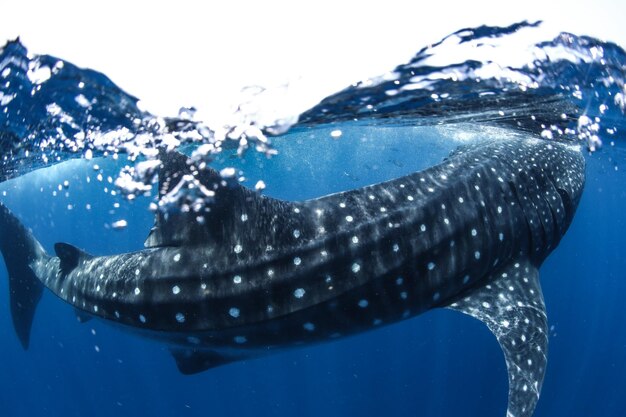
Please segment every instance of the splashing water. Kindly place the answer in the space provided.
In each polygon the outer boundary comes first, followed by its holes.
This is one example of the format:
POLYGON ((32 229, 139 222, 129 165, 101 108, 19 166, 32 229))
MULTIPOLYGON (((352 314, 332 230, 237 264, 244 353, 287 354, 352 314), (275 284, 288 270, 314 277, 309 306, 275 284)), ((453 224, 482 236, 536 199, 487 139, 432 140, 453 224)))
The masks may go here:
MULTIPOLYGON (((258 87, 246 89, 247 99, 237 107, 228 123, 217 126, 196 119, 195 108, 183 108, 176 117, 160 117, 141 110, 137 99, 124 92, 104 75, 92 70, 81 69, 61 59, 46 55, 29 55, 19 40, 7 43, 0 51, 0 144, 2 153, 0 180, 6 180, 39 168, 75 158, 117 157, 123 153, 130 163, 121 170, 114 184, 129 198, 150 193, 160 168, 159 152, 181 149, 191 154, 189 161, 193 171, 204 170, 215 155, 228 148, 235 148, 240 155, 250 148, 270 156, 278 151, 272 147, 270 137, 325 125, 334 126, 330 136, 341 139, 341 124, 357 123, 361 126, 410 126, 449 125, 462 122, 498 125, 537 134, 547 140, 564 140, 582 143, 592 152, 602 146, 603 138, 616 138, 626 127, 624 116, 626 109, 626 54, 619 46, 588 37, 564 33, 549 41, 535 40, 538 23, 521 22, 504 28, 484 26, 457 31, 431 46, 423 48, 408 62, 381 76, 359 82, 325 99, 306 112, 272 120, 262 119, 259 105, 271 91, 258 87)), ((153 206, 168 207, 181 201, 199 211, 212 196, 212 190, 203 190, 192 176, 184 176, 180 184, 153 206)), ((234 178, 237 172, 221 172, 225 177, 234 178)), ((266 183, 259 181, 256 188, 262 190, 266 183)))

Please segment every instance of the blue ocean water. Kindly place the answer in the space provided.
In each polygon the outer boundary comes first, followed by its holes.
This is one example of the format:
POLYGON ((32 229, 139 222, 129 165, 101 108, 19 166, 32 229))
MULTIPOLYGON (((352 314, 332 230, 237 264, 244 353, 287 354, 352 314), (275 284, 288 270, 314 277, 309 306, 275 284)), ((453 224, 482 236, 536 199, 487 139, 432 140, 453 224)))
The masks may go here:
MULTIPOLYGON (((0 140, 3 153, 1 199, 50 250, 55 242, 69 242, 94 254, 111 254, 140 249, 154 219, 149 207, 154 197, 140 196, 128 201, 128 182, 116 183, 121 169, 151 156, 140 149, 178 139, 192 150, 211 143, 214 167, 235 166, 247 178, 243 183, 252 187, 261 179, 266 183, 265 193, 287 199, 304 199, 393 178, 436 164, 458 145, 495 132, 493 125, 551 140, 569 140, 589 149, 586 190, 571 228, 540 270, 550 327, 549 365, 535 416, 622 416, 626 407, 626 328, 622 323, 626 262, 622 254, 626 226, 624 93, 625 53, 619 46, 567 34, 538 45, 534 65, 511 67, 502 62, 495 76, 486 77, 490 63, 459 54, 443 67, 428 63, 440 52, 437 45, 421 50, 410 63, 397 67, 390 75, 349 87, 302 115, 293 128, 247 124, 261 133, 243 137, 250 146, 241 159, 235 155, 242 146, 242 134, 220 141, 216 129, 184 116, 160 119, 137 109, 136 100, 119 89, 102 74, 80 69, 51 56, 30 57, 22 44, 10 43, 1 50, 0 140), (268 160, 264 139, 277 129, 288 132, 270 139, 277 155, 268 160), (111 226, 122 218, 129 224, 122 229, 111 226)), ((0 357, 5 358, 0 380, 0 413, 9 416, 231 416, 382 416, 505 416, 507 390, 506 365, 496 340, 480 322, 452 311, 437 310, 359 336, 227 365, 193 376, 181 376, 165 347, 97 320, 78 324, 72 308, 47 293, 38 308, 29 351, 23 351, 13 331, 8 304, 8 286, 0 284, 4 313, 0 314, 0 357)), ((479 28, 463 30, 442 41, 441 45, 474 43, 482 45, 498 39, 506 48, 509 37, 534 26, 522 23, 508 28, 479 28)), ((136 185, 150 182, 154 177, 129 170, 136 185)), ((1 266, 0 282, 7 282, 6 270, 1 266)))

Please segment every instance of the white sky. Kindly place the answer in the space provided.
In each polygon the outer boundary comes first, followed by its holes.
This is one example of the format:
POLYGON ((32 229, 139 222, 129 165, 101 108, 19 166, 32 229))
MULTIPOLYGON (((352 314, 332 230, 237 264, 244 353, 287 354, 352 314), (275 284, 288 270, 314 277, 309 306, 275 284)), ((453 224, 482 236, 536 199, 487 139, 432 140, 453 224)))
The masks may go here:
POLYGON ((154 1, 110 0, 99 2, 63 0, 48 1, 0 0, 0 44, 19 35, 31 53, 51 54, 76 64, 103 72, 122 88, 141 99, 147 109, 162 115, 175 115, 181 105, 194 105, 207 112, 219 112, 237 101, 237 92, 245 85, 258 84, 269 87, 295 81, 309 101, 298 105, 308 107, 325 96, 356 81, 381 74, 406 61, 421 47, 459 29, 483 24, 506 25, 517 21, 543 19, 547 40, 561 30, 590 35, 626 46, 626 0, 553 1, 549 0, 499 1, 483 0, 439 1, 367 1, 316 0, 302 1, 254 0, 206 1, 154 1))

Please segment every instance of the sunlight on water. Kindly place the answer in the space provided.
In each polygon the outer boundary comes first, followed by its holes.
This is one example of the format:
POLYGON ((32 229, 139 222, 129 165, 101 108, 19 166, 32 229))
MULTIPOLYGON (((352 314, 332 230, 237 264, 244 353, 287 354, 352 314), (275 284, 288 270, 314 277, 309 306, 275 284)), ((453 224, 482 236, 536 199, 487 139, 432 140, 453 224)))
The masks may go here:
MULTIPOLYGON (((485 26, 460 30, 421 50, 408 62, 383 75, 359 82, 330 97, 304 113, 285 116, 284 105, 290 85, 272 89, 251 86, 242 92, 242 101, 234 110, 229 120, 208 123, 195 108, 184 108, 174 117, 153 115, 141 110, 138 100, 118 88, 104 74, 78 68, 68 62, 47 55, 31 56, 19 42, 10 42, 0 50, 0 72, 3 82, 0 88, 0 133, 3 145, 2 180, 73 158, 117 157, 124 153, 128 161, 114 181, 114 186, 129 199, 151 193, 160 168, 160 153, 180 149, 188 153, 191 173, 203 170, 223 151, 234 149, 241 157, 249 148, 269 157, 282 150, 273 144, 273 137, 289 136, 291 127, 313 129, 317 126, 334 126, 329 136, 342 140, 342 123, 358 121, 362 126, 449 125, 464 122, 498 125, 538 135, 545 139, 583 142, 591 152, 600 148, 604 137, 616 136, 624 129, 626 56, 620 47, 591 38, 564 33, 551 40, 541 40, 538 24, 524 22, 503 28, 485 26)), ((169 193, 163 206, 182 199, 177 193, 196 193, 193 205, 199 207, 211 198, 212 190, 203 190, 192 177, 184 177, 174 193, 169 193)), ((255 188, 260 191, 271 178, 259 178, 255 188)))

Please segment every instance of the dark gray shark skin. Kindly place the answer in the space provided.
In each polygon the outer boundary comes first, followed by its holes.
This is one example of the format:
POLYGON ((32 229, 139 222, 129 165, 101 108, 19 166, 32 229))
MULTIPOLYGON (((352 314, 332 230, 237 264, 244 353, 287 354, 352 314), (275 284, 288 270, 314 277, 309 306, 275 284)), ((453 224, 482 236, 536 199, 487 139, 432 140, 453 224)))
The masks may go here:
POLYGON ((548 327, 537 269, 562 238, 572 220, 585 184, 585 162, 578 147, 529 137, 486 141, 458 149, 439 165, 411 175, 375 185, 301 202, 280 201, 225 182, 214 171, 194 171, 182 155, 170 154, 163 159, 161 195, 171 191, 185 175, 216 192, 211 212, 201 218, 187 212, 159 214, 144 250, 112 256, 93 257, 66 243, 55 244, 56 256, 50 256, 4 205, 0 211, 1 249, 9 271, 13 320, 18 336, 26 349, 37 302, 44 286, 85 315, 99 317, 168 343, 182 373, 191 374, 239 359, 255 356, 281 348, 324 341, 360 332, 414 316, 436 307, 449 307, 482 320, 496 336, 506 357, 509 377, 508 417, 531 416, 539 396, 546 366, 548 327))

